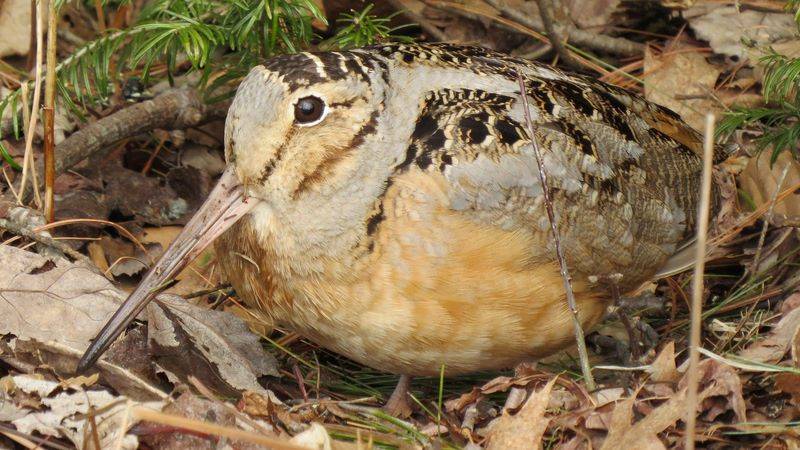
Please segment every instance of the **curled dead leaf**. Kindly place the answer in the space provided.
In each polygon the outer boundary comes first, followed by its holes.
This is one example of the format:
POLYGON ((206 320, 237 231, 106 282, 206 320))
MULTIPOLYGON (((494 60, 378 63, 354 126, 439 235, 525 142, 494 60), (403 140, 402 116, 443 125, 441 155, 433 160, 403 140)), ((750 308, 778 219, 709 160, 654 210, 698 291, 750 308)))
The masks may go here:
MULTIPOLYGON (((642 419, 633 423, 633 407, 636 400, 635 396, 618 402, 612 414, 608 435, 602 446, 602 450, 614 450, 622 448, 653 449, 662 449, 667 447, 658 436, 686 415, 686 376, 678 384, 680 389, 665 402, 653 409, 642 419)), ((746 420, 744 399, 742 393, 741 381, 735 369, 717 361, 709 359, 700 362, 697 369, 700 373, 700 391, 698 395, 698 403, 702 412, 709 408, 733 411, 737 421, 742 422, 746 420), (724 402, 712 404, 713 400, 721 400, 724 402)), ((713 413, 718 415, 719 410, 713 413)))
POLYGON ((183 380, 190 375, 200 380, 203 384, 228 395, 235 395, 244 390, 267 392, 258 382, 258 378, 265 375, 278 376, 277 363, 274 357, 263 349, 258 337, 249 331, 244 321, 229 313, 207 309, 195 306, 174 295, 162 295, 147 308, 150 345, 159 365, 183 380))
POLYGON ((530 397, 516 414, 512 415, 506 413, 494 420, 490 427, 488 438, 487 450, 507 450, 541 448, 541 440, 549 422, 544 416, 545 411, 548 404, 552 388, 557 378, 552 378, 542 389, 534 393, 530 397))
MULTIPOLYGON (((790 348, 796 337, 800 328, 800 307, 795 308, 784 312, 781 318, 764 338, 751 345, 738 354, 745 360, 770 364, 775 364, 781 361, 790 348)), ((800 293, 795 293, 785 300, 784 304, 790 303, 795 305, 800 298, 800 293)))
POLYGON ((683 48, 662 54, 656 54, 648 47, 645 52, 644 65, 646 75, 645 80, 645 95, 648 100, 671 109, 677 113, 690 125, 697 130, 702 129, 706 112, 720 111, 721 107, 711 96, 721 70, 715 66, 707 62, 705 54, 699 49, 683 48))
MULTIPOLYGON (((124 397, 114 395, 106 391, 94 390, 85 391, 81 389, 61 390, 58 382, 39 379, 28 375, 13 376, 15 389, 39 397, 41 407, 33 409, 21 407, 22 415, 10 421, 20 432, 27 433, 36 432, 46 436, 68 438, 78 449, 97 450, 91 437, 96 435, 101 448, 138 449, 138 438, 127 432, 134 423, 130 418, 130 406, 135 403, 124 397), (87 416, 92 416, 92 420, 87 420, 87 416)), ((161 407, 160 401, 146 404, 150 407, 161 407)))
POLYGON ((657 383, 672 382, 676 381, 681 377, 677 370, 675 359, 675 345, 674 341, 671 341, 666 344, 653 362, 646 371, 651 375, 650 380, 657 383))

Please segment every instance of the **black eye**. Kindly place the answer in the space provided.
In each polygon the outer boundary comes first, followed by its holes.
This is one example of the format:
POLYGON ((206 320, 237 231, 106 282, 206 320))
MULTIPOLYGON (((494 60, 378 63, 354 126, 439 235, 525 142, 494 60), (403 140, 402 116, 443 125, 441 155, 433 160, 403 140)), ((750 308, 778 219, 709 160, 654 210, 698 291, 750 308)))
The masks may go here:
POLYGON ((322 117, 326 107, 323 101, 319 98, 315 96, 309 96, 299 99, 296 104, 294 112, 296 121, 301 124, 305 124, 317 121, 322 117))

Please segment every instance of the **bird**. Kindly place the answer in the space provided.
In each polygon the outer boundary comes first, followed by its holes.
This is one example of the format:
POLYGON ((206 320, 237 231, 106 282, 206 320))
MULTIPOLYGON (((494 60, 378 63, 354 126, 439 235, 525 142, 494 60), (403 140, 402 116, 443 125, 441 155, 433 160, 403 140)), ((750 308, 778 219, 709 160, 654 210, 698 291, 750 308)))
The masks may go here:
POLYGON ((80 371, 90 367, 171 277, 214 240, 219 267, 240 298, 264 321, 290 329, 323 347, 378 370, 402 375, 386 406, 391 412, 407 411, 406 394, 411 376, 451 375, 506 368, 550 355, 574 342, 573 327, 543 194, 548 193, 576 300, 580 324, 587 330, 601 320, 612 299, 609 279, 621 293, 630 292, 654 277, 694 235, 703 165, 701 136, 675 113, 626 90, 588 77, 479 47, 442 43, 386 43, 345 51, 305 52, 276 56, 253 68, 240 84, 227 115, 224 140, 227 168, 205 204, 95 339, 79 364, 80 371), (547 177, 544 186, 537 167, 537 148, 547 177))

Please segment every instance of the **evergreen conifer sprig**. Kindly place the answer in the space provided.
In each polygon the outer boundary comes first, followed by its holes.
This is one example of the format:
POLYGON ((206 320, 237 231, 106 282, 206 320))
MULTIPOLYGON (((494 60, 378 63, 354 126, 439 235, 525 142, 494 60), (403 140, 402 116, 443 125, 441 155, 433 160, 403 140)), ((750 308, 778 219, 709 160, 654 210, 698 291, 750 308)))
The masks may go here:
MULTIPOLYGON (((764 106, 757 108, 736 107, 724 117, 717 132, 721 135, 729 135, 737 129, 744 127, 756 128, 760 134, 756 139, 759 151, 768 148, 772 148, 771 163, 775 161, 782 151, 791 151, 795 158, 800 157, 798 146, 800 139, 800 80, 800 58, 786 56, 769 47, 761 58, 760 63, 764 69, 763 86, 764 106)), ((794 12, 794 17, 800 33, 800 0, 789 0, 786 5, 787 9, 794 12)))
MULTIPOLYGON (((207 101, 214 102, 231 96, 236 82, 253 66, 274 54, 295 52, 310 46, 315 37, 311 21, 325 19, 313 0, 152 0, 145 5, 133 26, 119 30, 108 30, 102 35, 80 47, 57 65, 57 83, 60 101, 80 118, 87 107, 105 105, 127 76, 136 75, 147 84, 165 78, 172 82, 175 75, 200 70, 201 75, 198 87, 205 92, 207 101)), ((372 16, 370 4, 363 11, 345 15, 338 21, 339 31, 325 43, 325 48, 344 48, 392 39, 397 28, 389 28, 388 19, 372 16)), ((22 89, 17 89, 0 99, 0 117, 10 117, 14 134, 18 137, 22 133, 21 121, 22 89)))

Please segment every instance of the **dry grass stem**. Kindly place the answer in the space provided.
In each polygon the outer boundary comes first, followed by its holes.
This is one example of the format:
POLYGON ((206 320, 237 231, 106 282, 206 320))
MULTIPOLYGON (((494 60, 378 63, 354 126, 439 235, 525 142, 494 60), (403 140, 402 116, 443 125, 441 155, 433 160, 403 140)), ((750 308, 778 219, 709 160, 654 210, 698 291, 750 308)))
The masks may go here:
POLYGON ((537 163, 539 179, 541 184, 545 206, 553 235, 555 248, 566 295, 567 302, 572 315, 575 336, 580 362, 581 370, 588 390, 593 391, 596 387, 589 363, 583 330, 578 315, 578 311, 571 283, 571 279, 560 240, 552 203, 547 186, 547 175, 545 171, 543 160, 538 144, 535 138, 535 128, 531 118, 527 99, 525 83, 521 73, 517 70, 517 76, 520 88, 520 95, 531 143, 537 163))
POLYGON ((686 415, 686 435, 685 449, 690 450, 695 449, 695 435, 698 395, 698 375, 699 352, 701 333, 701 316, 707 236, 711 201, 712 166, 714 146, 715 118, 713 114, 707 114, 705 127, 702 182, 697 224, 696 258, 692 284, 692 299, 689 350, 689 358, 686 415))
POLYGON ((166 425, 195 432, 249 442, 255 444, 262 445, 275 450, 307 450, 307 447, 303 447, 273 438, 231 427, 226 427, 211 423, 163 413, 158 411, 151 410, 140 406, 135 406, 132 411, 135 418, 139 420, 166 425))
POLYGON ((777 197, 781 190, 789 171, 791 164, 786 164, 782 172, 775 189, 771 197, 768 210, 764 217, 762 228, 760 232, 759 239, 754 257, 751 265, 750 274, 751 277, 756 276, 758 265, 760 261, 767 232, 774 212, 774 208, 777 202, 777 197))
POLYGON ((0 219, 0 228, 52 248, 71 257, 77 261, 81 261, 92 264, 90 259, 81 253, 64 243, 56 240, 50 236, 35 229, 31 229, 20 226, 6 219, 0 219))
POLYGON ((51 439, 45 439, 21 432, 15 429, 2 424, 0 424, 0 434, 4 435, 21 445, 27 448, 36 449, 42 449, 51 448, 57 450, 70 450, 74 447, 67 447, 51 439))
POLYGON ((18 202, 21 205, 25 197, 25 192, 29 171, 34 171, 34 176, 33 189, 36 206, 41 206, 41 201, 35 178, 35 163, 33 155, 32 145, 37 123, 38 117, 41 94, 41 82, 43 47, 42 8, 42 2, 38 1, 36 4, 35 14, 36 18, 36 51, 34 75, 34 90, 32 106, 30 117, 25 134, 25 150, 23 160, 23 167, 21 183, 20 184, 18 202))
POLYGON ((98 30, 101 34, 105 32, 107 28, 105 17, 105 14, 103 8, 103 0, 94 0, 94 4, 95 10, 97 16, 98 24, 98 30))

